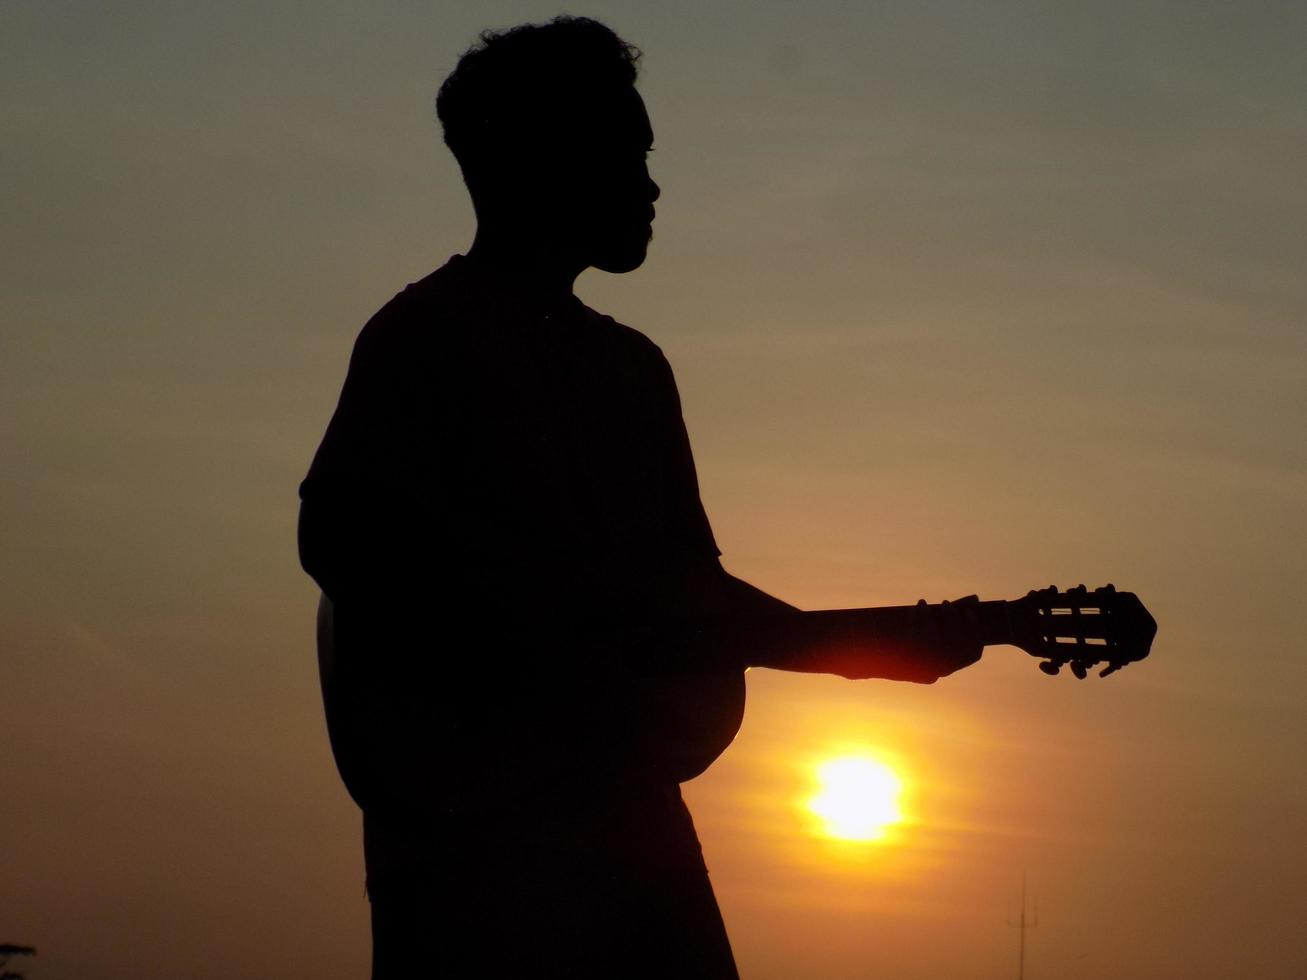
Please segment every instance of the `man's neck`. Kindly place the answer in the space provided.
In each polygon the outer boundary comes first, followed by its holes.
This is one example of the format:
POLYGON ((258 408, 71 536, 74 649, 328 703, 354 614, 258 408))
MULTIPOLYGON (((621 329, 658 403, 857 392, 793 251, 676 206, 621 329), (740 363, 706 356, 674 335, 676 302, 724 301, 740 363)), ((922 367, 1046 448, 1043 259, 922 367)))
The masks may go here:
POLYGON ((547 308, 564 304, 572 299, 575 280, 586 266, 580 261, 544 242, 521 235, 498 234, 479 227, 478 232, 465 259, 485 278, 496 283, 497 287, 525 304, 547 308))

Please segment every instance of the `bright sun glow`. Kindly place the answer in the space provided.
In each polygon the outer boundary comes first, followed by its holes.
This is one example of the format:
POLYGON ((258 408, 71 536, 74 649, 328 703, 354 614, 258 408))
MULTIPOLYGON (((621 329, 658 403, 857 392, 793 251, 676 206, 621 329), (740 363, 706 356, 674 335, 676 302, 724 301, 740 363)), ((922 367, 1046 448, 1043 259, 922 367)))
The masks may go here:
POLYGON ((882 762, 862 756, 849 756, 833 759, 819 766, 817 774, 821 789, 808 803, 809 809, 822 819, 826 833, 833 837, 858 841, 871 841, 883 838, 888 827, 903 818, 898 804, 903 785, 897 775, 882 762))

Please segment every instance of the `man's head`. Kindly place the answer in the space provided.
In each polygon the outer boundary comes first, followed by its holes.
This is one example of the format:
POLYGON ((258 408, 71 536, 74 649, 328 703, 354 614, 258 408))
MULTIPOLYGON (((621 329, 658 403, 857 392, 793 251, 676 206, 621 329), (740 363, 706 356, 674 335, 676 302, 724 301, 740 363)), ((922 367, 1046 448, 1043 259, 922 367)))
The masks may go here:
POLYGON ((649 177, 646 160, 653 136, 643 103, 634 87, 639 51, 601 24, 586 18, 559 17, 547 23, 481 34, 481 43, 464 54, 439 91, 437 107, 446 142, 460 164, 480 222, 545 237, 556 247, 573 253, 586 264, 616 273, 637 268, 645 257, 658 187, 649 177))

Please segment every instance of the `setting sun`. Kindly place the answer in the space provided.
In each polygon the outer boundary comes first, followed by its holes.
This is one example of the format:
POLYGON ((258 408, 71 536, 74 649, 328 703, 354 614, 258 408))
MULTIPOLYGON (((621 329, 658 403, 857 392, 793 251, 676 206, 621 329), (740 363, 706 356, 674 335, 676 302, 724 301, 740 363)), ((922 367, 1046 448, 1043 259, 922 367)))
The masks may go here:
POLYGON ((824 830, 829 836, 852 841, 869 841, 882 839, 887 828, 903 819, 898 803, 903 783, 889 766, 875 759, 859 756, 845 756, 822 763, 816 771, 821 790, 808 801, 808 808, 822 820, 824 830))

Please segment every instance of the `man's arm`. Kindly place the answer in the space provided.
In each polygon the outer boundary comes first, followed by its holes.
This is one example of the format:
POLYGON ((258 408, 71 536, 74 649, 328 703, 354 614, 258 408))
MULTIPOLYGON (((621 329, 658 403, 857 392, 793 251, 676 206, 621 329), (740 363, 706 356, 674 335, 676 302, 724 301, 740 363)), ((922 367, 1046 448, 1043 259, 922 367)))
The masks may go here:
POLYGON ((918 608, 909 614, 851 616, 804 612, 722 569, 716 544, 700 498, 697 476, 674 376, 666 358, 658 351, 655 361, 655 386, 662 401, 668 437, 664 458, 668 499, 676 502, 669 525, 669 536, 682 547, 678 557, 654 584, 655 606, 662 614, 658 622, 645 627, 655 634, 649 653, 653 669, 744 668, 755 666, 804 672, 832 673, 849 678, 880 678, 930 683, 978 660, 982 649, 978 626, 966 603, 918 608))
POLYGON ((971 599, 931 606, 834 612, 800 610, 726 571, 717 560, 700 560, 659 584, 658 605, 668 613, 659 623, 644 624, 652 669, 680 670, 761 667, 807 673, 830 673, 852 679, 875 678, 930 683, 978 661, 984 646, 971 599))

